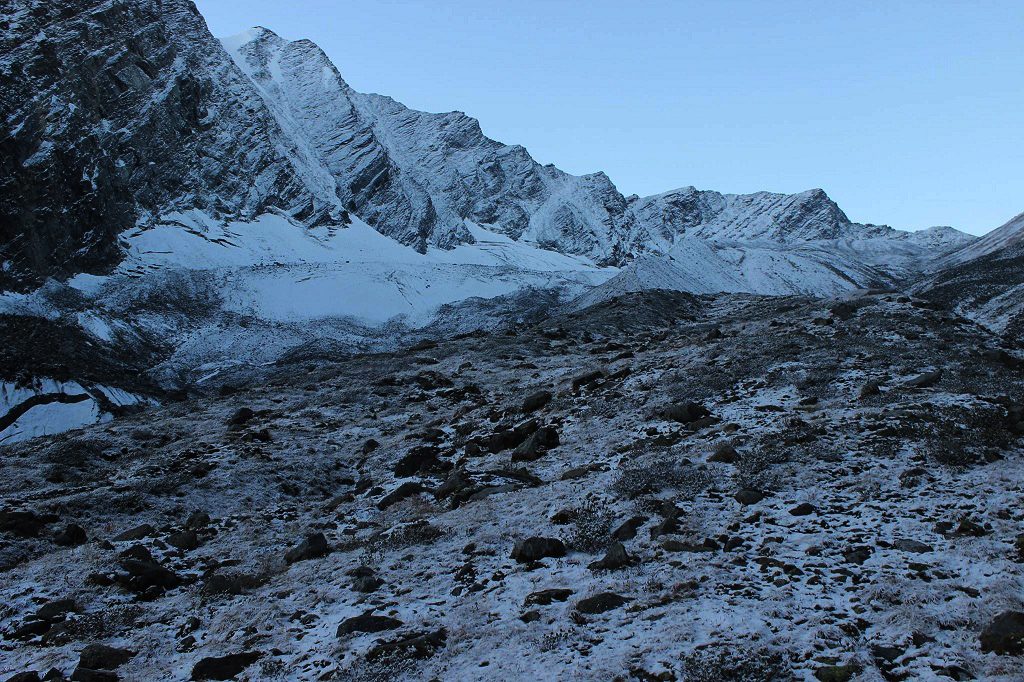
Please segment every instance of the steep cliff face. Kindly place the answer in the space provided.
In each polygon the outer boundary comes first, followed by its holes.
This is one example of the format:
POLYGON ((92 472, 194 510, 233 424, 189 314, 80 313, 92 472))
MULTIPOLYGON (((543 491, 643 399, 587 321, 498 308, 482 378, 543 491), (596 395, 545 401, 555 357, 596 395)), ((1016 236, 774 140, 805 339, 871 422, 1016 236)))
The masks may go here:
POLYGON ((194 207, 216 214, 251 217, 274 207, 313 224, 341 211, 326 179, 310 171, 317 167, 289 142, 241 72, 212 38, 194 5, 186 0, 135 0, 128 2, 13 0, 0 19, 0 288, 31 284, 46 276, 101 270, 118 260, 117 235, 138 221, 175 208, 194 207))
POLYGON ((436 114, 411 110, 389 97, 354 92, 320 48, 308 40, 287 41, 266 29, 258 28, 222 41, 238 65, 247 73, 283 127, 301 146, 309 148, 335 180, 337 193, 346 206, 383 233, 422 251, 428 246, 449 247, 473 240, 464 222, 468 220, 514 239, 527 239, 565 253, 591 256, 601 262, 616 261, 624 254, 623 237, 631 232, 632 217, 626 210, 625 200, 603 173, 577 177, 535 162, 523 147, 502 144, 484 136, 478 121, 460 112, 436 114))

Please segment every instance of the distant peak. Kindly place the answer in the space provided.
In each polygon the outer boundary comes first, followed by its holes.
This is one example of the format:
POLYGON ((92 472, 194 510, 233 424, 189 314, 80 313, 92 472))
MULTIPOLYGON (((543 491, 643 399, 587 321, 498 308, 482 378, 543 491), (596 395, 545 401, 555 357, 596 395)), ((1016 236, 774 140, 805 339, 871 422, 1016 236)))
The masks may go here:
POLYGON ((236 34, 221 38, 221 43, 229 50, 236 50, 242 46, 250 43, 270 39, 282 40, 280 36, 271 30, 261 26, 256 26, 236 34))

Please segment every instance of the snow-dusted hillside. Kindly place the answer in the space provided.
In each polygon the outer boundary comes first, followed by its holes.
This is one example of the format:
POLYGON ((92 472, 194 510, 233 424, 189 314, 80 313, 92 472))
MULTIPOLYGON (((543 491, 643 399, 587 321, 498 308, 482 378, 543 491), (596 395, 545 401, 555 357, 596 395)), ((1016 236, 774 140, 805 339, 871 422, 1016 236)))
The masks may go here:
POLYGON ((933 273, 914 284, 913 291, 1010 338, 1024 336, 1024 214, 1020 214, 1002 226, 960 249, 949 254, 932 264, 933 273))
POLYGON ((1010 248, 1024 241, 1024 213, 1021 213, 997 228, 989 232, 982 237, 971 241, 960 248, 939 258, 936 262, 936 267, 949 267, 964 263, 1001 250, 1010 248))

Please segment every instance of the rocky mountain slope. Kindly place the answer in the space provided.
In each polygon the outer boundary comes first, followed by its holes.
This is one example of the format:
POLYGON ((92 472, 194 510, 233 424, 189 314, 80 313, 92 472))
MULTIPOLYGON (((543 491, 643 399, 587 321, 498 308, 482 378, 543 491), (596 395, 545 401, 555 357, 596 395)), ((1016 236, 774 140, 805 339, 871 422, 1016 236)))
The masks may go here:
POLYGON ((0 288, 23 287, 50 275, 64 276, 82 271, 100 271, 121 259, 117 239, 123 231, 173 210, 196 207, 218 215, 251 217, 272 209, 285 212, 313 225, 338 218, 343 210, 326 178, 317 173, 316 163, 284 134, 246 77, 211 36, 194 5, 189 0, 135 0, 131 2, 18 0, 5 4, 0 21, 0 121, 0 288))
POLYGON ((563 670, 583 680, 1016 680, 1024 676, 1021 524, 1024 355, 974 323, 897 294, 865 296, 841 303, 794 297, 706 296, 649 291, 541 322, 455 338, 400 353, 298 360, 220 379, 205 396, 71 433, 5 447, 0 518, 1 676, 36 673, 87 679, 546 679, 563 670))
POLYGON ((523 148, 490 140, 466 114, 416 112, 387 97, 355 92, 316 45, 259 28, 221 42, 213 38, 190 0, 11 0, 0 9, 0 463, 0 680, 323 680, 544 679, 845 682, 1024 678, 1024 476, 1024 221, 1019 217, 980 240, 943 227, 911 233, 852 222, 824 192, 736 195, 685 188, 650 197, 624 197, 602 172, 578 177, 535 162, 523 148))
POLYGON ((913 290, 929 300, 972 319, 990 328, 1016 338, 1024 334, 1024 213, 977 240, 939 260, 936 266, 938 271, 915 284, 913 290))

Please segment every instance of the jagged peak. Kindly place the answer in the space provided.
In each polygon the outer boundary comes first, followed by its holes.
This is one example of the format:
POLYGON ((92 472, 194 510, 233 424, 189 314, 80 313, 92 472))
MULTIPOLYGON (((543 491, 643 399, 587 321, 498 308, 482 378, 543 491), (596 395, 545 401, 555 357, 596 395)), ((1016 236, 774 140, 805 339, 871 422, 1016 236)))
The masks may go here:
POLYGON ((273 31, 262 26, 255 26, 246 30, 236 34, 220 38, 220 41, 224 47, 230 51, 239 49, 244 46, 251 43, 256 42, 272 41, 277 42, 287 42, 283 38, 273 31))

